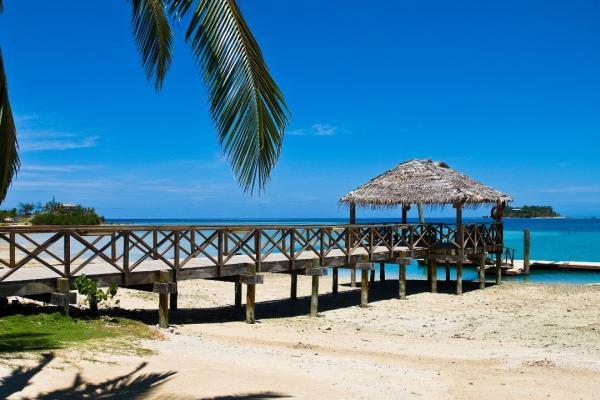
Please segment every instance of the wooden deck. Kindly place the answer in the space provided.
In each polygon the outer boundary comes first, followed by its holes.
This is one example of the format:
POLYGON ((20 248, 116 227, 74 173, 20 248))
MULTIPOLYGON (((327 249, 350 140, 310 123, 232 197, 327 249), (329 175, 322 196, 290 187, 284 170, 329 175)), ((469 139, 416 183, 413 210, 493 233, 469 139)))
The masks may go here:
POLYGON ((146 288, 171 283, 170 290, 176 302, 176 282, 189 279, 217 279, 236 282, 236 286, 242 283, 254 285, 261 280, 254 277, 263 272, 275 272, 312 275, 318 279, 324 268, 333 268, 334 285, 337 285, 337 268, 370 269, 373 263, 394 263, 404 266, 415 258, 428 259, 463 260, 466 255, 476 256, 490 252, 497 253, 502 251, 502 225, 498 223, 469 225, 423 224, 260 226, 142 226, 13 227, 0 230, 0 297, 44 295, 56 292, 61 280, 69 286, 74 277, 84 274, 98 282, 100 286, 115 283, 122 287, 146 288))

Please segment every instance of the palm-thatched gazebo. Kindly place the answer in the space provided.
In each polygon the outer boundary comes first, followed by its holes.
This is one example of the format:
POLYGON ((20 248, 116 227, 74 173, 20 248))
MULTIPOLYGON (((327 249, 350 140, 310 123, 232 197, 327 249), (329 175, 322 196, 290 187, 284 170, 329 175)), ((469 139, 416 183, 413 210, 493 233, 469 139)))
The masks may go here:
MULTIPOLYGON (((483 205, 493 205, 492 216, 499 223, 502 217, 502 211, 507 202, 513 201, 511 197, 494 189, 451 168, 444 162, 435 162, 429 159, 423 160, 413 159, 399 164, 394 168, 378 176, 342 197, 339 202, 350 205, 350 224, 356 224, 356 205, 371 208, 385 208, 402 207, 402 223, 407 224, 407 213, 412 205, 425 205, 443 207, 451 204, 456 210, 457 236, 458 240, 462 242, 463 238, 462 229, 462 211, 464 207, 475 207, 483 205)), ((462 253, 457 260, 457 293, 462 291, 461 275, 462 261, 462 253)), ((501 280, 498 267, 497 281, 501 280)), ((501 260, 501 255, 497 256, 497 260, 501 260)))

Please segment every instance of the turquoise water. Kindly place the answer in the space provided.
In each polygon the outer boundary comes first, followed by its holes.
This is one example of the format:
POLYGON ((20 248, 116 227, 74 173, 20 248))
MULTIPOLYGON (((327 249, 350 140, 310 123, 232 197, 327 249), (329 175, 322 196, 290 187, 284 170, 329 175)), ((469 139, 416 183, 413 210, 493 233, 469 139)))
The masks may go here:
MULTIPOLYGON (((505 219, 504 225, 505 246, 515 249, 515 257, 521 260, 523 253, 523 229, 528 228, 531 232, 531 259, 558 261, 589 261, 600 262, 600 219, 568 219, 505 219)), ((108 222, 142 225, 216 225, 291 224, 332 224, 347 223, 347 219, 337 219, 172 219, 130 219, 108 220, 108 222)), ((504 280, 556 283, 571 283, 575 284, 600 283, 600 272, 578 271, 561 271, 533 270, 529 276, 505 277, 504 280)), ((407 279, 426 279, 426 269, 415 263, 407 268, 407 279)), ((476 272, 474 268, 464 267, 463 280, 477 280, 476 272)), ((398 276, 398 265, 387 265, 385 277, 394 278, 398 276)), ((358 223, 398 222, 387 219, 358 219, 358 223)), ((453 223, 451 217, 426 221, 453 223)), ((464 223, 475 222, 490 222, 490 220, 474 219, 465 219, 464 223)), ((439 279, 444 279, 444 268, 438 270, 439 279)), ((451 278, 455 276, 454 270, 451 270, 451 278)))

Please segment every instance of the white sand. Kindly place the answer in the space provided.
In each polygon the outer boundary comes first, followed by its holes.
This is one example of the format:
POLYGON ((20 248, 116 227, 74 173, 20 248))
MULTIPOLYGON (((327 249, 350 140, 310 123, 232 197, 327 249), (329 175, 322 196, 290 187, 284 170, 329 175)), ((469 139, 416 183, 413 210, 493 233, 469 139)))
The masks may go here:
MULTIPOLYGON (((406 301, 393 299, 398 283, 389 280, 384 286, 378 283, 372 288, 370 308, 364 309, 351 304, 358 304, 358 291, 321 298, 322 313, 315 319, 308 317, 308 301, 302 298, 295 304, 286 301, 264 302, 284 298, 289 295, 289 277, 284 275, 266 275, 264 284, 257 287, 257 325, 242 323, 243 310, 233 311, 229 308, 207 309, 232 305, 234 284, 208 281, 187 281, 180 284, 180 310, 171 317, 177 324, 164 340, 143 343, 156 355, 144 357, 99 354, 92 351, 60 351, 58 357, 31 379, 30 386, 9 398, 36 398, 39 394, 68 386, 78 372, 87 382, 99 382, 132 372, 143 360, 149 364, 137 374, 175 372, 170 378, 142 393, 142 398, 274 398, 279 395, 300 398, 343 399, 354 398, 405 399, 591 399, 600 398, 600 286, 509 284, 468 292, 462 295, 420 293, 410 294, 406 301)), ((119 296, 123 307, 146 309, 145 316, 154 317, 158 299, 153 294, 122 290, 119 296)), ((299 294, 310 294, 310 278, 299 277, 299 294)), ((321 293, 329 292, 330 280, 322 278, 321 293)), ((2 367, 0 377, 9 374, 10 367, 2 367)), ((416 285, 409 281, 409 290, 416 285)))

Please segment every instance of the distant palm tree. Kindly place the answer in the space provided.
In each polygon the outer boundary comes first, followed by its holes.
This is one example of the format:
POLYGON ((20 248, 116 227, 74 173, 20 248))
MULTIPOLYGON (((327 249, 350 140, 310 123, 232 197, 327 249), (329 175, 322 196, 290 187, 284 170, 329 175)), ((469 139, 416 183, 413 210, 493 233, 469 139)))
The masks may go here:
MULTIPOLYGON (((194 55, 201 67, 209 94, 211 115, 216 125, 220 144, 242 188, 246 191, 263 190, 280 155, 284 132, 289 116, 284 98, 269 72, 257 42, 248 27, 235 0, 128 0, 132 8, 133 33, 148 80, 153 81, 158 91, 161 87, 172 60, 172 33, 170 21, 190 17, 185 40, 191 45, 194 55)), ((6 75, 0 50, 0 202, 4 199, 13 177, 20 166, 16 131, 8 96, 6 75)), ((0 0, 0 12, 3 12, 3 0, 0 0)))

